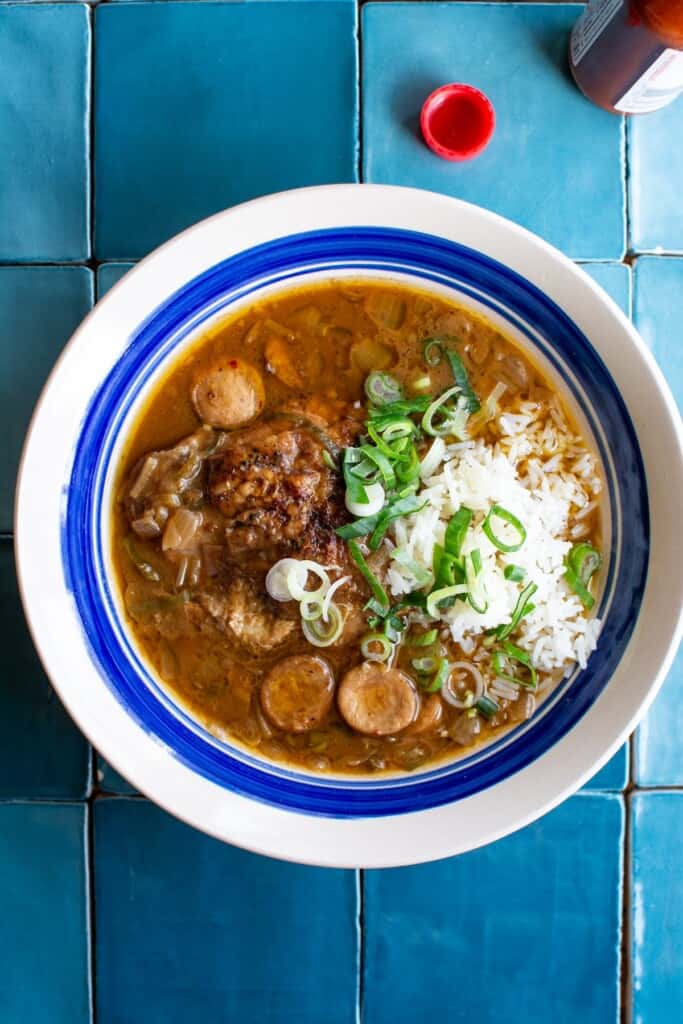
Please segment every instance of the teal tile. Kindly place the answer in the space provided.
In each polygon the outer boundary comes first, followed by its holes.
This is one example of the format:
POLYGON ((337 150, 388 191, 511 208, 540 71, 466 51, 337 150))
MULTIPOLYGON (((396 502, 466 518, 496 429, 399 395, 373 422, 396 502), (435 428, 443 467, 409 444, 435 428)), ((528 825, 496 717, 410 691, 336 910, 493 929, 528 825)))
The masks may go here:
MULTIPOLYGON (((662 368, 680 409, 683 405, 683 351, 680 338, 680 324, 683 320, 683 259, 643 256, 636 261, 634 275, 634 322, 662 368)), ((683 721, 683 651, 680 652, 653 706, 637 731, 635 766, 637 783, 647 786, 683 785, 683 751, 678 728, 672 728, 672 723, 683 721)))
POLYGON ((97 755, 97 783, 98 787, 103 793, 119 795, 135 795, 137 792, 133 786, 114 769, 99 755, 97 755))
POLYGON ((633 875, 631 934, 632 938, 633 1024, 673 1024, 681 1019, 683 1000, 683 877, 680 868, 681 837, 683 833, 683 793, 636 793, 633 798, 632 829, 633 875))
POLYGON ((97 268, 96 277, 96 288, 98 300, 104 296, 108 290, 114 286, 134 265, 134 263, 117 263, 102 264, 97 268))
POLYGON ((64 804, 0 804, 0 962, 2 966, 2 980, 0 984, 0 1020, 5 1024, 89 1024, 88 937, 85 848, 85 806, 64 804))
POLYGON ((265 193, 305 185, 355 179, 357 130, 355 3, 351 0, 309 0, 272 3, 173 3, 107 4, 96 7, 95 177, 96 191, 96 252, 99 259, 139 257, 189 224, 230 205, 265 193))
POLYGON ((680 184, 683 179, 683 101, 679 99, 663 110, 629 119, 629 182, 631 247, 636 251, 661 249, 683 252, 683 206, 680 193, 680 184))
POLYGON ((631 311, 631 273, 630 268, 627 264, 615 262, 590 262, 581 264, 583 270, 589 274, 595 281, 619 306, 628 317, 631 311))
POLYGON ((629 779, 629 748, 627 742, 617 752, 607 763, 583 788, 590 791, 596 790, 601 791, 621 791, 627 786, 629 779))
POLYGON ((95 803, 96 1009, 98 1024, 180 1024, 196 1021, 255 1024, 356 1024, 358 939, 356 873, 310 868, 258 857, 212 839, 189 828, 145 800, 120 798, 100 800, 95 803))
POLYGON ((88 221, 89 199, 88 166, 89 111, 88 94, 90 49, 89 16, 86 4, 0 4, 0 256, 0 260, 15 262, 34 261, 75 261, 89 257, 88 221))
POLYGON ((621 797, 597 794, 576 796, 536 823, 507 838, 476 851, 434 864, 364 873, 364 918, 365 932, 363 1024, 415 1024, 417 1020, 489 1024, 546 1024, 550 1021, 590 1024, 618 1024, 619 1008, 620 915, 624 816, 621 797))
POLYGON ((0 648, 0 798, 77 798, 85 795, 89 785, 89 750, 86 742, 63 708, 47 679, 33 647, 25 622, 17 588, 11 541, 0 541, 0 617, 3 641, 0 648))
POLYGON ((625 244, 622 120, 587 102, 569 79, 566 60, 567 35, 580 9, 570 4, 371 3, 362 8, 363 65, 362 86, 364 181, 411 185, 442 192, 480 204, 530 228, 574 258, 621 258, 625 244), (458 164, 442 160, 425 147, 419 132, 419 114, 423 101, 437 85, 454 81, 467 82, 485 91, 495 106, 497 122, 494 136, 486 151, 474 160, 458 164))
POLYGON ((93 300, 93 284, 91 271, 81 267, 0 267, 0 431, 3 441, 0 451, 0 532, 9 532, 12 528, 14 486, 20 452, 33 408, 50 369, 69 337, 90 308, 93 300))

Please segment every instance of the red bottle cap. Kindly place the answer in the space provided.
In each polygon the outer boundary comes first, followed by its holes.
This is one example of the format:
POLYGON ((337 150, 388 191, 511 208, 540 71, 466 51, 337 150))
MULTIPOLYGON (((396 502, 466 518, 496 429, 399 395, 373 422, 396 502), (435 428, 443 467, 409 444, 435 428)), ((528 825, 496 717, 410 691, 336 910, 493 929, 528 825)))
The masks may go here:
POLYGON ((428 146, 440 157, 454 161, 467 160, 479 154, 486 147, 492 136, 495 124, 495 114, 493 106, 484 93, 470 85, 458 83, 442 85, 428 97, 422 108, 420 121, 422 134, 428 146))

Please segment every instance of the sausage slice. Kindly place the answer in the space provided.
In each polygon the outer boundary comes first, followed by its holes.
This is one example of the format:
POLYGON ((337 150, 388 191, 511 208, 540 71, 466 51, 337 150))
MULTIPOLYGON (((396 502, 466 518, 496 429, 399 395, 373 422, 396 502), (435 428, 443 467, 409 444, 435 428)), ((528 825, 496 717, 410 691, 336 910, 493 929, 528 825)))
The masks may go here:
POLYGON ((235 358, 226 358, 216 363, 204 373, 194 386, 192 393, 192 401, 199 416, 203 422, 219 429, 231 429, 245 425, 259 415, 265 404, 265 392, 261 375, 256 368, 244 360, 235 358))
POLYGON ((339 709, 347 724, 357 731, 365 734, 377 736, 389 735, 400 732, 411 724, 417 716, 419 708, 419 697, 413 681, 400 670, 366 662, 347 673, 340 686, 338 694, 339 709))
POLYGON ((275 726, 285 731, 299 733, 314 729, 326 715, 332 703, 334 688, 334 676, 327 662, 318 656, 296 655, 281 660, 272 668, 261 687, 260 698, 263 711, 275 726))

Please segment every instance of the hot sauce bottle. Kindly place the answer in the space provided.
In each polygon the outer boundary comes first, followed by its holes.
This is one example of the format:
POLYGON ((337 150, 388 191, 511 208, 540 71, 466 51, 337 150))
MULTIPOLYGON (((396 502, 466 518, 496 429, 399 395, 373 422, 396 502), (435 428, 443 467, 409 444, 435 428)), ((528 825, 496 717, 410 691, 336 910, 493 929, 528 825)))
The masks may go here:
POLYGON ((578 86, 589 99, 610 112, 623 114, 646 113, 664 107, 683 92, 683 0, 591 0, 571 33, 569 51, 570 68, 578 86))

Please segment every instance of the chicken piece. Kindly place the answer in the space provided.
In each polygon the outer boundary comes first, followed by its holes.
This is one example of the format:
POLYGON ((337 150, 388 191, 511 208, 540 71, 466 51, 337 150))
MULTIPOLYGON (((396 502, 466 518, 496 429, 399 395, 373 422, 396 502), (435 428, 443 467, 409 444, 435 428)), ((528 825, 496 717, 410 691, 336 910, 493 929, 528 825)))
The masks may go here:
POLYGON ((219 360, 199 378, 192 391, 192 400, 198 415, 205 424, 222 429, 232 429, 243 426, 255 419, 262 412, 265 402, 265 390, 260 372, 253 366, 244 360, 236 358, 219 360))
POLYGON ((266 368, 288 387, 294 389, 301 389, 304 384, 302 375, 295 365, 291 349, 280 336, 271 335, 266 340, 264 351, 266 362, 266 368))
POLYGON ((269 598, 258 593, 248 581, 243 579, 237 579, 232 582, 225 593, 201 594, 198 599, 202 607, 212 618, 219 629, 228 629, 239 642, 256 653, 267 652, 281 645, 292 636, 296 628, 295 622, 282 616, 281 609, 271 603, 269 598))
POLYGON ((357 731, 368 735, 381 736, 399 733, 414 722, 419 712, 419 697, 413 681, 402 671, 373 663, 365 662, 347 673, 341 683, 338 694, 338 707, 347 724, 357 731))
POLYGON ((222 451, 208 462, 208 498, 225 519, 228 556, 238 561, 247 556, 271 563, 284 556, 295 553, 331 562, 344 557, 344 547, 333 532, 335 528, 347 520, 340 478, 323 461, 324 446, 309 428, 292 427, 284 417, 234 435, 222 451))
POLYGON ((284 659, 276 664, 267 675, 260 692, 261 705, 265 714, 275 726, 285 731, 298 733, 312 730, 320 724, 332 705, 334 689, 334 678, 331 668, 320 656, 296 655, 284 659))

